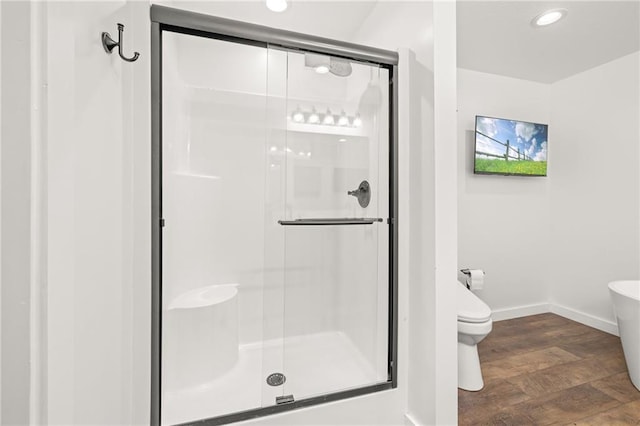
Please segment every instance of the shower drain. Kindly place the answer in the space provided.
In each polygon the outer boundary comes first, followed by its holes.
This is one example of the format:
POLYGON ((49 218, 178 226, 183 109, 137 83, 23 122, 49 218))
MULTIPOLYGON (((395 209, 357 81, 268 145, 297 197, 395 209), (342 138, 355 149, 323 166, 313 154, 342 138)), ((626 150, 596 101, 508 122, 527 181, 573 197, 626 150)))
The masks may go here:
POLYGON ((267 377, 266 382, 271 386, 279 386, 285 383, 286 379, 285 375, 281 373, 272 373, 267 377))

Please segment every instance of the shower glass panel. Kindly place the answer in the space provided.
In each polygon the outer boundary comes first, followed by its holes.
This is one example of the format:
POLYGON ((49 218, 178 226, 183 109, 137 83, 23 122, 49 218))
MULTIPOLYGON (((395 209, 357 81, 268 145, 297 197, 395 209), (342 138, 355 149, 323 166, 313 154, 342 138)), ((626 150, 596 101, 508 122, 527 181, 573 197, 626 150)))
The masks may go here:
POLYGON ((279 170, 279 179, 284 181, 284 215, 280 231, 284 234, 284 278, 281 282, 284 303, 283 346, 283 368, 287 379, 282 388, 283 395, 301 399, 386 381, 388 372, 388 224, 376 220, 388 217, 389 194, 388 189, 388 121, 389 77, 386 69, 322 55, 287 52, 287 120, 284 140, 285 168, 279 170), (357 197, 348 193, 358 189, 363 180, 369 183, 368 205, 362 208, 357 197), (362 218, 376 219, 372 224, 313 225, 313 220, 350 222, 362 218), (318 66, 329 66, 329 72, 319 73, 318 66))
POLYGON ((208 419, 208 424, 221 424, 306 405, 387 389, 394 385, 393 273, 392 186, 391 100, 392 67, 228 37, 172 27, 157 27, 158 65, 158 146, 159 251, 160 335, 158 414, 162 424, 177 424, 208 419))
POLYGON ((163 133, 162 190, 164 226, 163 237, 162 419, 164 424, 174 424, 262 407, 262 388, 266 386, 263 372, 263 303, 266 274, 275 272, 265 267, 265 139, 267 124, 267 52, 265 48, 169 32, 163 32, 163 133))

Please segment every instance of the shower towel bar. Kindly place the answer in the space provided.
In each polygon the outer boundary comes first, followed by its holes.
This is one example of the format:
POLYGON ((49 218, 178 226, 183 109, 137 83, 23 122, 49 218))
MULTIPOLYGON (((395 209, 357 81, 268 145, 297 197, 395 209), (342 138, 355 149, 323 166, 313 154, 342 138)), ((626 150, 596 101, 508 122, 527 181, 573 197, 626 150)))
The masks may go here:
POLYGON ((361 225, 372 224, 375 222, 383 222, 383 218, 309 218, 307 219, 285 220, 279 220, 278 223, 283 226, 322 225, 361 225))

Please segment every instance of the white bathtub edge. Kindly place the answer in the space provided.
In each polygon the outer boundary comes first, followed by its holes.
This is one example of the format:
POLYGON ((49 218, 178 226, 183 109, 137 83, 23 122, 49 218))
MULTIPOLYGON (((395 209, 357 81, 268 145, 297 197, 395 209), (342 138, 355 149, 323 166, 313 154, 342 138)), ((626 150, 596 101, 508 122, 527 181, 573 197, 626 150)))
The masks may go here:
POLYGON ((563 306, 555 304, 550 304, 550 312, 599 330, 619 337, 618 327, 616 323, 614 322, 597 317, 563 306))

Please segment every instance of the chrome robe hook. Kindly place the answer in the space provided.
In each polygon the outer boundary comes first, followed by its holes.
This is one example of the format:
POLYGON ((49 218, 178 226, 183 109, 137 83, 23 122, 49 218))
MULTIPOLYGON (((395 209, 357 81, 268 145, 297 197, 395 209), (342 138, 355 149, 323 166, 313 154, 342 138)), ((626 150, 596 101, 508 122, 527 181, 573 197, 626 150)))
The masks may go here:
POLYGON ((102 32, 102 43, 104 48, 107 53, 112 53, 112 51, 117 45, 119 56, 125 61, 129 62, 133 62, 137 60, 140 54, 138 52, 134 52, 134 56, 130 58, 125 57, 122 51, 123 33, 124 29, 124 25, 118 22, 118 42, 114 41, 110 35, 110 34, 106 32, 102 32))

